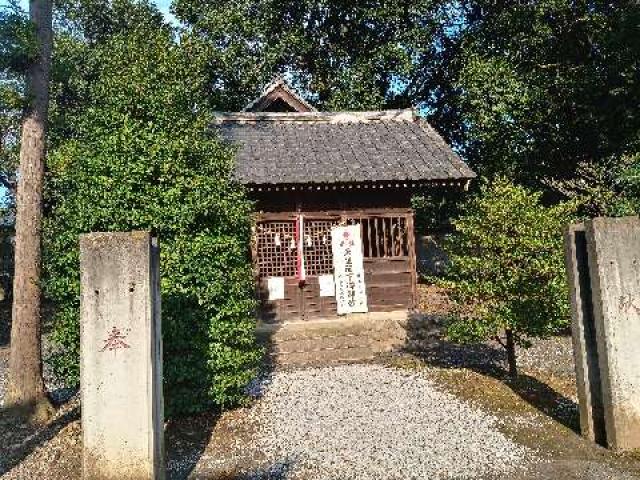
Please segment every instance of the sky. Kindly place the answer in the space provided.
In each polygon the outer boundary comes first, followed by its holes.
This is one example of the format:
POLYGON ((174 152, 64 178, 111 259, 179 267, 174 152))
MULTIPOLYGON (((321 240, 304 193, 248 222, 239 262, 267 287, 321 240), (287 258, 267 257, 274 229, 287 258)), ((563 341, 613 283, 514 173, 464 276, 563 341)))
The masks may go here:
POLYGON ((165 15, 169 14, 169 9, 171 4, 171 0, 156 0, 151 3, 155 3, 158 7, 165 15))
POLYGON ((163 14, 166 20, 173 23, 177 20, 175 18, 169 11, 171 4, 171 0, 150 0, 152 4, 153 2, 163 14))

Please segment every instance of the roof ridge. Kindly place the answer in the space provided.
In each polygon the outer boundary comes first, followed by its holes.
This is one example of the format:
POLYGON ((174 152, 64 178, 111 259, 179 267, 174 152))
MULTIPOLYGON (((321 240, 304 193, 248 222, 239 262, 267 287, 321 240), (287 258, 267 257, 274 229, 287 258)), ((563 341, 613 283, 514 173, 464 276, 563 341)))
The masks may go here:
POLYGON ((301 104, 311 111, 317 111, 313 106, 303 98, 301 94, 296 91, 281 75, 276 75, 273 79, 270 84, 267 85, 259 96, 250 102, 243 108, 242 112, 249 112, 266 97, 279 87, 301 104))
POLYGON ((319 111, 305 112, 214 112, 214 124, 233 123, 280 122, 289 123, 328 123, 332 124, 349 123, 394 122, 414 122, 418 117, 414 108, 404 109, 369 111, 317 112, 319 111))

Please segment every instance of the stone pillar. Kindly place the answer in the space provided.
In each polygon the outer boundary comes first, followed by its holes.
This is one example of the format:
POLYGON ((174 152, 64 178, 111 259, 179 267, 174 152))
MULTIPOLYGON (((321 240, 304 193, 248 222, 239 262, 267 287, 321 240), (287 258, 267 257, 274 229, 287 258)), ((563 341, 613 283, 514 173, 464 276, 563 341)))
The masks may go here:
POLYGON ((597 218, 569 228, 565 240, 568 274, 572 305, 572 327, 582 431, 585 436, 617 450, 640 449, 640 219, 636 217, 621 218, 597 218))
POLYGON ((149 232, 93 233, 80 236, 81 300, 81 385, 83 448, 83 479, 88 480, 164 480, 162 371, 162 351, 160 313, 159 270, 159 249, 157 239, 152 237, 149 232))
POLYGON ((609 447, 620 450, 640 449, 640 219, 636 217, 619 218, 596 218, 586 223, 586 233, 593 299, 593 308, 602 390, 607 441, 609 447))
POLYGON ((598 354, 593 309, 593 305, 585 229, 584 223, 569 226, 565 233, 565 253, 572 313, 572 339, 579 405, 580 425, 583 436, 603 446, 607 446, 598 354))

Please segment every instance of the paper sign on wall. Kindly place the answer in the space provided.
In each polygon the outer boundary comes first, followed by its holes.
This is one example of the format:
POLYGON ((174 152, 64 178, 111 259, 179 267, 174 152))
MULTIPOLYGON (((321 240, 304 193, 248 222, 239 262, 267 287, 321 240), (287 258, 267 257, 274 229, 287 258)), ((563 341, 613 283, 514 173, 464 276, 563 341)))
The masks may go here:
POLYGON ((320 275, 318 278, 319 283, 320 297, 330 297, 335 296, 335 288, 334 279, 333 275, 320 275))
POLYGON ((338 314, 357 313, 363 313, 368 311, 364 273, 361 233, 360 225, 350 225, 333 227, 331 232, 332 238, 332 248, 335 284, 335 290, 338 314))
POLYGON ((268 299, 271 300, 277 300, 284 299, 285 290, 285 286, 284 277, 271 277, 267 279, 268 299))

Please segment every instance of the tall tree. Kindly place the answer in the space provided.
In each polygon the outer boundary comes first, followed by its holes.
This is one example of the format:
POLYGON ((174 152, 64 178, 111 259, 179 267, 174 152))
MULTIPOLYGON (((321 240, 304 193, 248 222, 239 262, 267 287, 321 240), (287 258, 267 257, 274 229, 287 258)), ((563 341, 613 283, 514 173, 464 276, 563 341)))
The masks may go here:
POLYGON ((21 409, 38 422, 49 417, 51 406, 46 396, 42 374, 41 343, 41 289, 40 285, 41 263, 42 200, 45 167, 47 118, 49 95, 49 82, 52 46, 52 0, 30 0, 29 16, 34 26, 38 50, 37 60, 30 65, 27 74, 27 95, 28 105, 22 124, 16 219, 15 264, 9 383, 7 404, 21 409))
POLYGON ((438 43, 443 47, 418 61, 412 82, 412 96, 428 102, 431 121, 458 147, 465 158, 484 176, 506 175, 520 182, 540 187, 544 178, 571 179, 577 176, 577 166, 583 164, 599 164, 628 153, 640 128, 640 119, 635 108, 640 99, 640 5, 636 1, 572 0, 544 0, 533 2, 496 2, 492 0, 442 0, 442 5, 449 5, 450 17, 444 17, 438 33, 438 43))
POLYGON ((173 5, 176 16, 198 37, 211 46, 209 61, 212 78, 210 96, 216 107, 232 110, 240 108, 276 73, 288 73, 295 84, 308 93, 315 104, 321 109, 372 109, 409 106, 410 100, 404 95, 407 77, 414 67, 414 60, 433 48, 431 32, 439 12, 432 10, 433 0, 390 0, 383 2, 355 2, 348 0, 230 0, 214 1, 176 0, 173 5))

